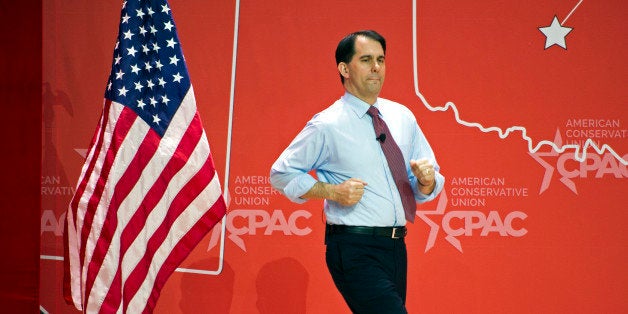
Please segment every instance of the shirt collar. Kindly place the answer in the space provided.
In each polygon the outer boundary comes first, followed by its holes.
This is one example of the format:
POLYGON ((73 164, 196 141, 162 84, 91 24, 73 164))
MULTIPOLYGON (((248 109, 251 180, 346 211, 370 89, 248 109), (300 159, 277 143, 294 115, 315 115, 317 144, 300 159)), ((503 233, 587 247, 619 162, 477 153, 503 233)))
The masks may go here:
MULTIPOLYGON (((366 114, 371 105, 370 105, 357 97, 346 91, 342 98, 343 102, 347 104, 350 109, 360 118, 363 118, 366 114)), ((373 105, 374 106, 379 109, 379 97, 373 105)), ((381 116, 381 111, 380 114, 381 116)))

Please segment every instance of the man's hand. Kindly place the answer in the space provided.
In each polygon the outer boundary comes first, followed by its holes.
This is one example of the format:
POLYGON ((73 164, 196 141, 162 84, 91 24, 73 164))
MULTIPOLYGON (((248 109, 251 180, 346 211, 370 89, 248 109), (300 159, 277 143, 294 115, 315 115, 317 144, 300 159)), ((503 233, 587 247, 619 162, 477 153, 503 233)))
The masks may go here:
POLYGON ((343 206, 351 206, 357 204, 364 194, 364 187, 368 184, 364 181, 356 178, 351 178, 339 184, 331 184, 322 182, 318 182, 305 194, 300 197, 306 199, 322 198, 337 202, 338 203, 343 206))
POLYGON ((364 193, 364 188, 367 184, 366 182, 360 179, 355 178, 351 178, 341 183, 336 185, 332 185, 332 191, 330 199, 337 202, 341 205, 346 206, 350 206, 354 205, 358 203, 362 197, 364 193))
POLYGON ((419 189, 422 193, 426 194, 430 194, 433 190, 435 186, 435 172, 433 164, 428 161, 430 160, 424 158, 417 160, 411 160, 410 163, 411 169, 414 174, 417 178, 419 185, 419 189))

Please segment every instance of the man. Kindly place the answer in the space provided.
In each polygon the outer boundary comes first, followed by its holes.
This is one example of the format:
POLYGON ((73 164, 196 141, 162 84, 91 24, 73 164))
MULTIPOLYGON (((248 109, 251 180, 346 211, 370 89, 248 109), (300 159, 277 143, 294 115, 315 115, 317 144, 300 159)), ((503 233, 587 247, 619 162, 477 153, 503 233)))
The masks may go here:
POLYGON ((326 218, 326 259, 328 268, 335 284, 353 313, 405 313, 407 262, 406 246, 404 241, 406 220, 414 221, 417 202, 421 203, 433 200, 443 187, 444 178, 440 173, 433 152, 410 110, 400 104, 378 97, 385 79, 385 39, 374 31, 359 31, 349 35, 340 41, 336 50, 336 64, 346 93, 331 106, 314 116, 280 156, 271 168, 270 179, 273 186, 292 201, 302 203, 309 199, 324 199, 324 210, 326 218), (309 170, 316 170, 318 180, 309 174, 309 170))

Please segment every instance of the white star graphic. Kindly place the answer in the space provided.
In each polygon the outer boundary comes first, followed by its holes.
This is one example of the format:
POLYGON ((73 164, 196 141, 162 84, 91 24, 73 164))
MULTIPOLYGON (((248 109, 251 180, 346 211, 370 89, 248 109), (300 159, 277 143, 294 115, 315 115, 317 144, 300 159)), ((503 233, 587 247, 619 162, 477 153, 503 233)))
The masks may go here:
POLYGON ((121 70, 119 70, 116 74, 116 79, 122 79, 122 78, 125 73, 121 70))
POLYGON ((166 21, 168 22, 164 23, 164 30, 166 30, 171 31, 174 26, 170 21, 166 21))
POLYGON ((170 60, 170 64, 174 64, 176 66, 178 65, 178 61, 180 61, 180 58, 179 60, 175 54, 174 56, 173 56, 169 58, 170 60))
POLYGON ((174 40, 174 38, 173 38, 169 40, 167 40, 167 47, 170 47, 174 49, 174 47, 176 43, 174 40))
POLYGON ((137 17, 142 18, 143 18, 144 14, 145 15, 141 9, 136 9, 137 15, 137 17))
POLYGON ((120 97, 121 96, 126 96, 126 93, 129 91, 127 90, 126 89, 124 86, 120 89, 118 89, 120 97))
POLYGON ((135 54, 137 51, 132 45, 131 48, 127 48, 128 54, 129 55, 133 55, 131 56, 135 57, 135 54))
POLYGON ((141 91, 144 86, 139 82, 135 82, 134 85, 135 83, 135 89, 139 91, 141 91))
POLYGON ((546 49, 554 45, 557 45, 561 47, 566 50, 567 49, 566 45, 565 38, 572 30, 574 28, 567 27, 563 27, 559 22, 556 16, 554 16, 551 25, 546 27, 539 27, 538 29, 546 36, 545 49, 546 49))
POLYGON ((133 37, 134 33, 133 34, 130 30, 126 30, 128 31, 123 33, 124 35, 124 39, 132 39, 132 35, 133 37))
POLYGON ((173 75, 173 82, 176 82, 181 83, 181 79, 183 78, 179 73, 179 71, 177 74, 173 75))
POLYGON ((153 114, 153 121, 155 124, 159 124, 159 123, 161 120, 157 115, 156 113, 154 116, 153 114))

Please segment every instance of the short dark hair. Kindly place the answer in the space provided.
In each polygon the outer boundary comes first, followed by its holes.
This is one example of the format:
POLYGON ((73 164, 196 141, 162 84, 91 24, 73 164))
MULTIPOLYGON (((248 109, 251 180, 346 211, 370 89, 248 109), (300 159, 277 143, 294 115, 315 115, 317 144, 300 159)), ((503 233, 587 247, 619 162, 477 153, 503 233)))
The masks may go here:
MULTIPOLYGON (((355 53, 355 41, 358 36, 363 36, 370 39, 374 40, 380 43, 382 47, 385 55, 386 51, 386 43, 384 37, 375 31, 373 30, 362 30, 350 34, 346 36, 339 42, 335 52, 335 57, 337 65, 342 62, 349 63, 353 57, 355 53)), ((341 81, 344 85, 344 77, 340 74, 341 81)))

